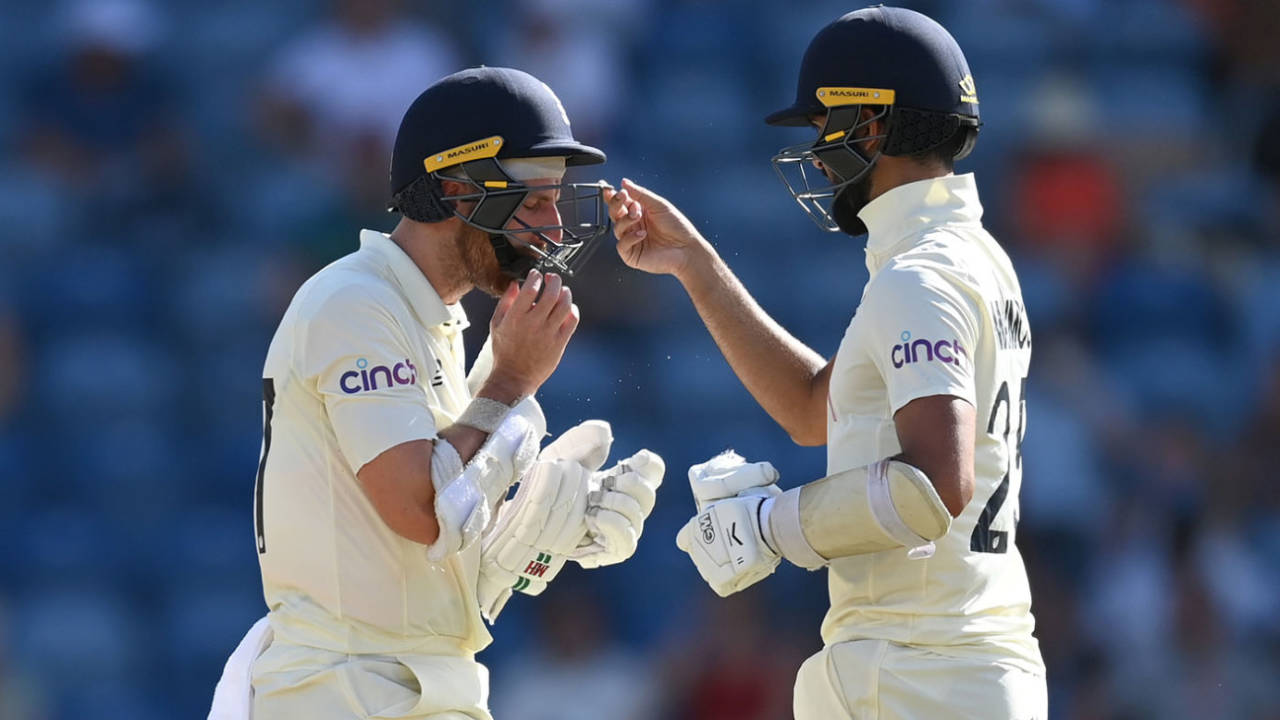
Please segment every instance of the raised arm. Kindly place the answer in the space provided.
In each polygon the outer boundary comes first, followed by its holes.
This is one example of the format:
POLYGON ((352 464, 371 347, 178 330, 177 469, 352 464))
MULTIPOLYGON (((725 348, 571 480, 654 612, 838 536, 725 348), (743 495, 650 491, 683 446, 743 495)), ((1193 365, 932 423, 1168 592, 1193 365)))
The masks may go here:
POLYGON ((621 189, 604 191, 614 223, 619 255, 631 267, 655 274, 672 274, 681 282, 707 328, 738 377, 761 406, 800 445, 823 445, 826 441, 825 403, 832 365, 780 326, 760 307, 714 249, 683 214, 664 198, 625 179, 621 189))
MULTIPOLYGON (((499 303, 492 320, 494 368, 476 394, 473 404, 478 418, 485 414, 485 402, 493 403, 486 412, 495 416, 524 397, 533 394, 553 371, 577 325, 578 314, 567 288, 563 288, 559 276, 548 275, 542 301, 534 303, 543 280, 534 274, 520 290, 513 283, 499 303)), ((460 420, 436 433, 445 443, 420 438, 388 447, 358 468, 357 478, 380 517, 393 531, 407 539, 430 546, 441 536, 436 487, 449 482, 489 439, 490 429, 469 424, 467 412, 460 420)))

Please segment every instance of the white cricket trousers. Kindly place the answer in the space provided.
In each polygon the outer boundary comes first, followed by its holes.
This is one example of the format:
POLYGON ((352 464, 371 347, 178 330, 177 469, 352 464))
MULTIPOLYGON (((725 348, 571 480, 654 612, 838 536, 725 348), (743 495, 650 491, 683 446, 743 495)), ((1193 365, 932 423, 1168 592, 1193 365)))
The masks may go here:
POLYGON ((362 720, 370 719, 423 720, 493 720, 487 708, 488 669, 470 657, 439 655, 385 656, 342 654, 275 641, 252 664, 253 703, 252 720, 362 720))
POLYGON ((795 720, 1047 720, 1047 691, 1045 677, 984 659, 948 657, 919 647, 905 646, 881 640, 852 640, 827 646, 803 662, 795 684, 793 704, 795 720))

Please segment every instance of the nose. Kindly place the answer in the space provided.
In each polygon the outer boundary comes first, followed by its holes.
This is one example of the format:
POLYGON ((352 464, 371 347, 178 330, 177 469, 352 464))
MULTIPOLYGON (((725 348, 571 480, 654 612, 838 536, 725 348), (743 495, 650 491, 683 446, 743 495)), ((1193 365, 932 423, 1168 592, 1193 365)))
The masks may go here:
MULTIPOLYGON (((517 212, 516 217, 526 225, 530 227, 551 227, 552 229, 540 231, 541 235, 527 232, 515 234, 517 238, 524 243, 541 247, 545 250, 545 243, 540 235, 558 244, 562 241, 561 216, 555 202, 541 203, 533 209, 523 208, 517 212)), ((523 226, 513 220, 508 229, 518 230, 523 226)))
POLYGON ((537 221, 533 223, 536 226, 553 226, 555 229, 542 232, 551 240, 557 243, 561 242, 563 231, 559 226, 562 224, 562 218, 557 204, 553 202, 544 203, 537 214, 537 221))

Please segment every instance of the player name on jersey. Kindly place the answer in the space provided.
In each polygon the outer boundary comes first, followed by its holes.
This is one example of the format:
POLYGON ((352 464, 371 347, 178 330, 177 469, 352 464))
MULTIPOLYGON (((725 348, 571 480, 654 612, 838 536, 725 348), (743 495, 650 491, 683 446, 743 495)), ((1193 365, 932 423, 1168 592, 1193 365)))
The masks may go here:
POLYGON ((991 315, 999 349, 1026 349, 1031 347, 1031 339, 1029 326, 1024 305, 1020 299, 1012 298, 1006 298, 989 302, 991 315))

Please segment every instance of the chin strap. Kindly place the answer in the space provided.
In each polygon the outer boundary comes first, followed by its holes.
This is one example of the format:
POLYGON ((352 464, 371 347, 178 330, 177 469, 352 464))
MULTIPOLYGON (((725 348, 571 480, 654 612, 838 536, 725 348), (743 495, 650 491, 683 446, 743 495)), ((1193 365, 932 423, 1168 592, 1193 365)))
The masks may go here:
POLYGON ((506 235, 493 233, 488 236, 498 262, 501 272, 508 278, 514 280, 522 280, 526 277, 530 270, 538 266, 538 259, 534 257, 520 253, 511 243, 506 235))

